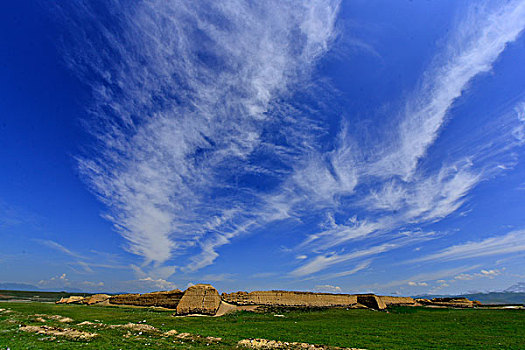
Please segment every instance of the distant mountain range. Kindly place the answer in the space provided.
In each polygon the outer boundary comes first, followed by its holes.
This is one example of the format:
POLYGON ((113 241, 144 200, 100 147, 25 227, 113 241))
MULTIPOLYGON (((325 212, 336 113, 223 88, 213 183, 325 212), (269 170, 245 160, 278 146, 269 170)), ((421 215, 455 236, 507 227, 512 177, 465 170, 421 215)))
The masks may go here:
MULTIPOLYGON (((39 291, 60 292, 64 290, 54 289, 42 289, 34 285, 23 283, 17 283, 3 282, 5 283, 0 283, 0 290, 24 291, 39 291)), ((83 293, 81 290, 68 288, 66 292, 77 293, 83 293)))
POLYGON ((0 290, 9 290, 30 291, 41 291, 39 290, 41 289, 36 286, 28 284, 22 283, 0 283, 0 290))
POLYGON ((414 297, 421 298, 427 298, 429 299, 439 297, 453 297, 451 296, 465 297, 471 300, 477 300, 484 304, 525 304, 525 282, 520 282, 500 292, 473 292, 465 294, 455 295, 419 295, 414 297))
POLYGON ((525 282, 520 282, 506 289, 504 292, 517 293, 525 293, 525 282))

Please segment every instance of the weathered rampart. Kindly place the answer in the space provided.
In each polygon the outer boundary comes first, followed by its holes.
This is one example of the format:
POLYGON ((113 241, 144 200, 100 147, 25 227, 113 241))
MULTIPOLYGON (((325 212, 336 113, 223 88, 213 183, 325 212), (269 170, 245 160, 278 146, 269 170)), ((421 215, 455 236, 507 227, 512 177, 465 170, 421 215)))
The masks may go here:
POLYGON ((412 306, 416 304, 416 300, 410 297, 405 297, 385 296, 379 296, 379 297, 386 305, 387 306, 399 305, 400 306, 412 306))
POLYGON ((277 306, 300 307, 346 307, 355 305, 358 301, 356 295, 303 292, 287 291, 256 291, 252 292, 247 292, 223 293, 221 296, 223 300, 229 303, 237 305, 254 305, 277 306))
POLYGON ((386 304, 385 304, 381 298, 373 294, 358 294, 357 297, 357 302, 360 304, 376 310, 383 310, 387 308, 386 304))
POLYGON ((170 308, 175 309, 183 296, 184 292, 177 290, 148 293, 142 294, 124 294, 113 296, 109 299, 109 304, 122 305, 147 306, 152 306, 170 308))
POLYGON ((124 294, 113 296, 98 294, 86 297, 78 296, 72 296, 68 298, 62 298, 58 303, 96 304, 100 303, 118 305, 129 305, 147 307, 163 307, 176 310, 177 314, 184 315, 191 314, 220 315, 237 310, 252 310, 269 307, 315 308, 348 307, 366 307, 377 310, 383 310, 390 306, 397 305, 411 306, 424 305, 430 307, 454 307, 469 308, 481 305, 478 301, 472 301, 461 297, 452 298, 414 299, 410 297, 378 296, 374 294, 337 294, 274 290, 270 291, 239 292, 219 294, 215 288, 208 284, 198 284, 190 287, 185 291, 176 290, 139 294, 124 294))
POLYGON ((459 308, 470 308, 482 305, 479 301, 472 301, 466 298, 448 298, 434 298, 430 300, 426 299, 417 299, 417 303, 418 302, 423 305, 432 306, 454 307, 459 308))
POLYGON ((212 286, 208 284, 200 284, 189 287, 185 292, 177 306, 177 314, 196 314, 215 315, 221 303, 221 298, 217 290, 212 286))

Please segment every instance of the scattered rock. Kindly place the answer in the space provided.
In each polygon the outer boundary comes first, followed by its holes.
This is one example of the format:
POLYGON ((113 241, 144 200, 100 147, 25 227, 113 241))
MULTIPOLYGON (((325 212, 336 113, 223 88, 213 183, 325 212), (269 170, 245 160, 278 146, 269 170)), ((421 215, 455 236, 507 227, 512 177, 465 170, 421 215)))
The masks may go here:
POLYGON ((68 328, 63 329, 58 327, 44 326, 23 326, 19 328, 20 331, 29 332, 53 336, 62 336, 70 339, 79 340, 90 340, 98 334, 94 333, 91 333, 77 330, 68 328))
POLYGON ((150 325, 144 324, 126 323, 128 324, 120 325, 110 325, 109 328, 118 328, 127 329, 140 332, 150 332, 150 333, 154 332, 158 332, 158 329, 150 325))
POLYGON ((459 298, 450 297, 448 298, 433 298, 432 300, 426 299, 416 299, 417 302, 423 305, 430 306, 446 307, 467 308, 477 307, 483 305, 478 301, 472 301, 466 298, 459 297, 459 298))
POLYGON ((55 320, 62 323, 69 323, 75 321, 71 318, 58 315, 51 315, 53 316, 48 316, 49 319, 55 320))
POLYGON ((188 340, 202 342, 213 343, 217 343, 222 341, 222 338, 218 337, 214 337, 210 336, 206 337, 199 335, 188 333, 187 332, 179 333, 175 330, 171 330, 164 333, 164 336, 172 336, 178 339, 183 340, 188 340))
POLYGON ((72 318, 66 317, 59 315, 52 315, 38 314, 34 314, 36 315, 32 315, 32 317, 37 317, 35 320, 39 322, 45 322, 48 320, 54 320, 63 323, 69 323, 74 321, 72 318))
POLYGON ((285 342, 273 340, 259 339, 245 339, 238 342, 238 346, 254 349, 297 349, 320 350, 361 350, 356 348, 349 348, 333 347, 321 345, 317 345, 305 343, 295 342, 285 342))

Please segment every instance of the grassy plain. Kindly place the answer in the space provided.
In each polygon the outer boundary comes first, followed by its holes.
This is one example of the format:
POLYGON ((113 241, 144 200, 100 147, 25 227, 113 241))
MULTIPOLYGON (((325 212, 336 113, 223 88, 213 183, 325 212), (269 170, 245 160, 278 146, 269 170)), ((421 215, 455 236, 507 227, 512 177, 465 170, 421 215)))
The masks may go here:
POLYGON ((228 349, 235 348, 239 340, 249 338, 261 338, 285 341, 294 341, 333 346, 373 349, 525 349, 525 310, 437 309, 402 307, 390 309, 388 313, 357 309, 339 309, 308 311, 294 311, 276 310, 285 316, 276 318, 275 313, 258 313, 240 312, 220 317, 174 317, 171 311, 146 308, 132 308, 74 305, 57 305, 49 303, 21 303, 1 302, 0 313, 0 349, 165 349, 228 349), (55 337, 20 331, 20 325, 49 326, 75 329, 98 334, 92 340, 74 340, 59 336, 55 337), (151 332, 108 327, 114 325, 132 323, 139 324, 146 320, 145 324, 155 327, 158 331, 151 332), (162 335, 172 329, 200 336, 186 339, 162 335), (44 317, 58 315, 74 319, 66 323, 44 317), (215 342, 206 340, 206 336, 221 337, 223 341, 215 342), (78 325, 84 321, 89 321, 96 324, 78 325))

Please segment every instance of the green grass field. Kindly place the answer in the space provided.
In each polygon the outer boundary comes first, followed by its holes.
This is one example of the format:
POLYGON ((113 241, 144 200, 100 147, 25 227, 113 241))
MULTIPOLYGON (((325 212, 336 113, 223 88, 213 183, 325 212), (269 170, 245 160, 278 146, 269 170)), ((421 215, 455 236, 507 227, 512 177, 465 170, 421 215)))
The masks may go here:
POLYGON ((53 348, 74 349, 178 349, 197 348, 228 349, 235 348, 239 340, 249 338, 261 338, 285 341, 295 341, 334 346, 373 349, 525 349, 525 314, 524 310, 432 309, 403 307, 391 309, 389 313, 358 309, 337 309, 317 311, 279 311, 286 317, 275 317, 273 312, 264 314, 241 312, 219 317, 174 317, 173 312, 153 309, 73 305, 58 305, 46 303, 19 303, 1 302, 0 309, 6 309, 0 312, 0 349, 49 349, 53 348), (54 338, 47 335, 19 331, 20 325, 44 325, 75 329, 99 334, 91 340, 73 340, 60 336, 54 338), (144 322, 155 327, 158 331, 147 332, 108 327, 112 325, 144 322), (163 336, 163 332, 173 329, 201 336, 190 339, 180 339, 173 336, 163 336), (74 320, 64 323, 37 315, 60 315, 74 320), (221 337, 221 342, 208 342, 206 336, 221 337), (96 322, 103 325, 78 325, 84 321, 96 322))

